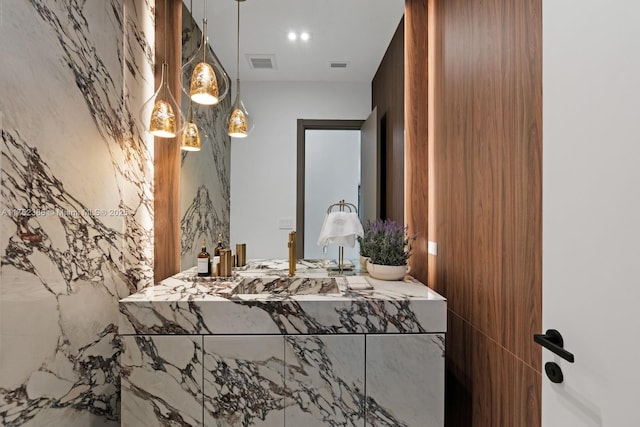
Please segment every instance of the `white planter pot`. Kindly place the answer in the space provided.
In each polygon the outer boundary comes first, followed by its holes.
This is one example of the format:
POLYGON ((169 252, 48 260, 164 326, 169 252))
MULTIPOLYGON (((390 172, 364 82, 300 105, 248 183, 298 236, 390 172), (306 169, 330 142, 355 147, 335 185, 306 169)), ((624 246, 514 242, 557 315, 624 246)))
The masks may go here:
POLYGON ((377 279, 383 280, 396 281, 403 280, 405 275, 409 272, 409 267, 405 265, 403 266, 394 266, 382 265, 374 264, 369 261, 367 264, 367 270, 370 276, 377 279))
POLYGON ((367 257, 360 256, 360 271, 363 272, 367 272, 367 265, 369 258, 367 257))

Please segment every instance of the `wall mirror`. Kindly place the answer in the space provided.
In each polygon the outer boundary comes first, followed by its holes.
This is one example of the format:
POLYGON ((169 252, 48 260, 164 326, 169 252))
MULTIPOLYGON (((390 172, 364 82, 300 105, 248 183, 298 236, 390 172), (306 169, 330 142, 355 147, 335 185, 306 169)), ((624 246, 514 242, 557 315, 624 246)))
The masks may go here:
MULTIPOLYGON (((287 235, 293 229, 304 236, 305 214, 301 220, 298 205, 298 120, 345 120, 364 121, 371 113, 372 80, 404 13, 404 0, 247 0, 240 3, 241 18, 239 71, 242 84, 242 97, 255 122, 255 129, 248 138, 240 140, 234 138, 206 155, 211 166, 201 165, 195 168, 202 171, 197 177, 182 180, 183 245, 190 244, 191 250, 182 252, 182 268, 191 267, 194 248, 203 235, 214 241, 218 233, 224 233, 225 244, 246 243, 248 258, 286 258, 287 235), (203 188, 198 180, 211 178, 221 181, 219 188, 212 184, 203 188), (308 40, 302 40, 302 33, 308 33, 308 40), (295 33, 296 40, 291 40, 289 33, 295 33)), ((237 1, 220 0, 207 4, 208 40, 235 87, 237 30, 236 25, 237 1)), ((183 12, 192 16, 200 28, 205 10, 203 0, 185 1, 183 12)), ((223 114, 208 119, 213 123, 212 138, 225 138, 223 114)), ((326 165, 327 175, 340 166, 335 162, 326 165)), ((194 170, 183 160, 183 178, 186 170, 194 170)), ((365 206, 367 196, 363 199, 350 201, 365 206)), ((317 154, 330 160, 335 154, 317 154)), ((336 147, 327 143, 327 149, 335 153, 336 147)), ((236 89, 227 98, 230 106, 236 89)), ((299 248, 298 257, 305 257, 304 250, 299 248)), ((317 236, 307 236, 306 240, 316 241, 317 236)), ((354 162, 352 169, 360 169, 360 165, 354 162)), ((303 197, 313 197, 313 191, 303 197)))

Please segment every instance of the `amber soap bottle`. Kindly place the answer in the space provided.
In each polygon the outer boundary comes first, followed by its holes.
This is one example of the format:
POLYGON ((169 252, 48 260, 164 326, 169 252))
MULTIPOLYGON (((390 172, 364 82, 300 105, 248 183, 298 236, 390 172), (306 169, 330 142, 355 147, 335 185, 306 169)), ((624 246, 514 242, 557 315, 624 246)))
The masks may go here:
POLYGON ((223 238, 221 232, 218 236, 218 240, 217 245, 214 249, 214 256, 219 256, 221 255, 220 252, 223 248, 224 250, 223 242, 223 238))
POLYGON ((201 277, 207 277, 211 275, 210 266, 210 254, 206 250, 206 243, 204 239, 202 242, 202 248, 201 252, 197 255, 197 275, 201 277))

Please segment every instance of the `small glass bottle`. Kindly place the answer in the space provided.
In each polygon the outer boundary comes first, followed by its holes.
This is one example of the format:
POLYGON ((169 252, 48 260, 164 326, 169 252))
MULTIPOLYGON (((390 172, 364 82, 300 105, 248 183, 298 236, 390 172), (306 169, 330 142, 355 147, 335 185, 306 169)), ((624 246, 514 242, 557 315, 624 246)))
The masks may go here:
POLYGON ((220 252, 223 248, 224 250, 223 242, 223 238, 221 232, 218 236, 218 240, 217 245, 214 249, 214 256, 219 256, 221 255, 220 252))
POLYGON ((211 272, 210 261, 210 254, 206 250, 206 243, 203 238, 202 244, 202 248, 201 252, 197 255, 197 275, 201 277, 206 277, 210 276, 211 272))

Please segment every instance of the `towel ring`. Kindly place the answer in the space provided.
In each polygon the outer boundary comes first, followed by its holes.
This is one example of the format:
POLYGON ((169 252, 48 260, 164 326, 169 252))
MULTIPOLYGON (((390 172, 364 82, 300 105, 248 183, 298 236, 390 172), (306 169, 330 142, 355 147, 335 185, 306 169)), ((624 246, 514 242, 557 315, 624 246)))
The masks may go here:
POLYGON ((340 212, 341 210, 342 212, 345 207, 349 209, 349 212, 353 212, 358 213, 357 207, 353 204, 348 202, 344 202, 344 200, 341 201, 333 204, 329 206, 327 210, 327 214, 331 213, 332 209, 335 207, 340 207, 340 212))

